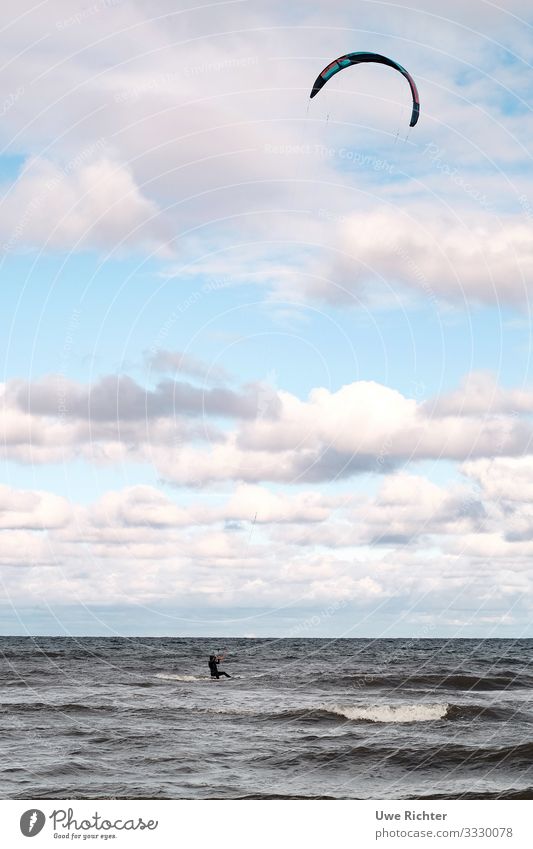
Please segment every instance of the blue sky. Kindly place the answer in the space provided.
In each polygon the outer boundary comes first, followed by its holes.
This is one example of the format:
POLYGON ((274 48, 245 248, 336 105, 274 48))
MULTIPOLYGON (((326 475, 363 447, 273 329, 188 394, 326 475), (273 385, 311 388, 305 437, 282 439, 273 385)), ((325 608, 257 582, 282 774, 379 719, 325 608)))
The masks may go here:
POLYGON ((164 1, 155 13, 141 4, 55 1, 44 7, 22 3, 18 18, 4 12, 4 96, 0 148, 0 204, 3 474, 0 484, 1 633, 69 633, 290 635, 314 615, 310 635, 531 636, 531 560, 533 541, 531 332, 529 316, 533 265, 533 182, 530 158, 532 77, 531 14, 526 3, 514 0, 501 10, 484 0, 442 6, 427 0, 414 7, 368 0, 286 6, 254 0, 183 11, 164 1), (368 65, 344 70, 309 102, 311 83, 329 59, 355 49, 386 53, 408 68, 418 83, 422 103, 420 123, 409 131, 410 99, 406 81, 389 68, 368 65))

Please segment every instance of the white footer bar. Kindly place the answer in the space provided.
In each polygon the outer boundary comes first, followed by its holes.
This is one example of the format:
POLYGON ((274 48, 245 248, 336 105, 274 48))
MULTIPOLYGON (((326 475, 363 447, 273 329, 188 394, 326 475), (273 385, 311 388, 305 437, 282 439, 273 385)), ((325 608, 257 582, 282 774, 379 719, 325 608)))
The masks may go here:
POLYGON ((532 849, 531 825, 533 801, 432 801, 418 802, 382 801, 254 801, 125 801, 115 800, 99 801, 28 800, 24 801, 0 801, 1 845, 10 847, 89 846, 138 847, 220 849, 282 849, 293 846, 308 849, 337 849, 342 846, 364 849, 368 847, 405 847, 427 849, 445 847, 504 847, 510 849, 532 849))

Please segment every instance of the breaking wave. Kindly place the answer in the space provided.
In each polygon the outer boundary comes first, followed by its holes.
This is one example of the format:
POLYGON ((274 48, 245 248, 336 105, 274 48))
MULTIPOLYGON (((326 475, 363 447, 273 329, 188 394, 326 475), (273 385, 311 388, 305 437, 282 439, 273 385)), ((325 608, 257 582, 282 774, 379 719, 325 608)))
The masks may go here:
POLYGON ((206 707, 203 712, 247 717, 255 716, 264 721, 284 719, 288 721, 297 720, 305 722, 332 721, 342 719, 352 722, 391 723, 413 723, 437 721, 441 720, 454 721, 492 720, 501 722, 506 721, 527 721, 529 717, 507 708, 477 704, 459 705, 442 702, 434 703, 363 705, 324 704, 306 707, 297 707, 276 711, 259 711, 247 708, 206 707))
POLYGON ((444 702, 440 704, 415 704, 393 705, 359 706, 346 706, 336 705, 326 708, 326 711, 346 718, 353 721, 364 721, 378 723, 400 723, 433 721, 446 718, 447 713, 450 706, 444 702))
POLYGON ((205 709, 208 713, 249 716, 254 715, 264 720, 274 719, 317 721, 341 718, 351 721, 382 723, 400 723, 433 721, 446 718, 450 706, 444 703, 437 704, 371 705, 349 706, 335 704, 276 711, 256 711, 248 709, 240 709, 219 707, 205 709))

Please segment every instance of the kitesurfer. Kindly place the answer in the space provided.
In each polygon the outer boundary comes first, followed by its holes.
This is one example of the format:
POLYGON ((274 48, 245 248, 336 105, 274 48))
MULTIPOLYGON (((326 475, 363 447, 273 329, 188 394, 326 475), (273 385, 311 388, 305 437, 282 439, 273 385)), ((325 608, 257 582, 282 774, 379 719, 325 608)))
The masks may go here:
POLYGON ((222 655, 217 655, 211 654, 208 663, 210 671, 211 677, 212 678, 218 679, 222 676, 229 678, 231 677, 224 671, 218 669, 218 664, 223 660, 224 656, 222 655))

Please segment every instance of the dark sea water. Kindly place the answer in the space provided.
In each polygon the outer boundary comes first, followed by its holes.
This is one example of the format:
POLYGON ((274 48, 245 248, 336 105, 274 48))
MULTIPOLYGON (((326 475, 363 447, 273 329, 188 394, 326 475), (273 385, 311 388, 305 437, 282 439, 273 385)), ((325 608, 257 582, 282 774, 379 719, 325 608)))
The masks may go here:
POLYGON ((533 798, 533 640, 247 640, 82 638, 0 638, 0 797, 5 798, 380 798, 533 798), (226 668, 232 679, 209 680, 208 653, 227 646, 226 668))

